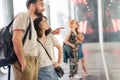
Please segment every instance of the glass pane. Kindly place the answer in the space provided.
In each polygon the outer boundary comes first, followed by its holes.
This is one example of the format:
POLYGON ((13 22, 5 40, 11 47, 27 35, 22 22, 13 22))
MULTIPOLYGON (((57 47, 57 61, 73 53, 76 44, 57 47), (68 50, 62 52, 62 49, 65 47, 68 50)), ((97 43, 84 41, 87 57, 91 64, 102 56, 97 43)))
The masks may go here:
POLYGON ((107 42, 117 42, 115 41, 119 42, 120 40, 120 1, 118 0, 104 0, 104 11, 103 9, 104 13, 104 21, 103 19, 104 27, 103 31, 104 29, 104 41, 107 42))
POLYGON ((120 75, 120 65, 119 63, 120 59, 119 61, 120 57, 120 0, 103 0, 103 6, 104 4, 103 11, 103 29, 104 33, 103 31, 104 37, 104 50, 106 63, 107 65, 108 73, 110 80, 119 80, 120 78, 119 73, 120 75))
POLYGON ((79 31, 85 35, 85 42, 98 42, 99 41, 98 30, 98 6, 97 8, 98 4, 97 6, 97 0, 75 0, 77 1, 74 0, 74 4, 75 4, 74 8, 75 14, 75 19, 79 21, 80 28, 81 30, 79 31))

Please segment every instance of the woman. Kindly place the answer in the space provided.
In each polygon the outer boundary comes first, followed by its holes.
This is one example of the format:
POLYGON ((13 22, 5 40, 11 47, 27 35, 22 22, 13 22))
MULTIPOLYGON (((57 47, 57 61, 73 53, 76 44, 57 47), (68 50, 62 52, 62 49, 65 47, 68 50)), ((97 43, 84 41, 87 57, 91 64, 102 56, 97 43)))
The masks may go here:
POLYGON ((64 53, 64 59, 66 54, 67 56, 68 57, 69 57, 70 70, 70 74, 69 77, 74 77, 75 74, 76 76, 78 69, 78 49, 77 36, 76 30, 78 26, 77 27, 77 22, 74 20, 70 20, 69 23, 69 30, 64 41, 64 47, 63 45, 64 51, 65 52, 67 53, 64 53))
POLYGON ((62 49, 56 38, 51 34, 51 30, 49 26, 48 25, 47 20, 45 16, 41 16, 41 17, 35 19, 34 22, 34 26, 37 33, 38 39, 39 42, 40 40, 41 44, 38 42, 38 46, 39 52, 38 51, 39 55, 38 57, 39 65, 39 73, 38 80, 59 80, 54 68, 60 65, 62 60, 62 49), (56 47, 58 50, 58 60, 56 63, 55 59, 54 52, 53 48, 56 47), (50 59, 45 50, 46 49, 52 59, 52 60, 50 59), (44 45, 45 49, 41 46, 44 45))

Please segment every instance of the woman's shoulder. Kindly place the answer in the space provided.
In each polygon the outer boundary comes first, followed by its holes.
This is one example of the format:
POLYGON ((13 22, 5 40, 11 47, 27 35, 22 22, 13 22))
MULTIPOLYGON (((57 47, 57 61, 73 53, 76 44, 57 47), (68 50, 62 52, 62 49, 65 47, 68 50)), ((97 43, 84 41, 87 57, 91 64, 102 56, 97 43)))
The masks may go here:
POLYGON ((69 31, 66 33, 70 34, 74 31, 70 30, 67 30, 69 31))
POLYGON ((51 33, 46 36, 49 37, 55 36, 51 33))
POLYGON ((51 33, 47 35, 47 39, 49 39, 49 40, 54 38, 54 35, 51 33))

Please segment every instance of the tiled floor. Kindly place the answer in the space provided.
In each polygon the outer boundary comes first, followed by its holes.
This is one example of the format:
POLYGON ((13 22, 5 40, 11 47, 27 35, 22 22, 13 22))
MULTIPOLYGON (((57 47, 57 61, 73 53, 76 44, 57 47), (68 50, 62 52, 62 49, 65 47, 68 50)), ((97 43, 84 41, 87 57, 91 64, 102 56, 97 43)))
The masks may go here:
POLYGON ((110 80, 120 80, 120 43, 116 43, 109 45, 111 44, 107 43, 103 46, 105 46, 104 50, 105 52, 105 56, 108 68, 108 72, 109 74, 110 80))
MULTIPOLYGON (((72 79, 74 78, 69 79, 68 74, 69 76, 69 65, 64 63, 62 63, 62 66, 65 71, 65 75, 59 80, 107 80, 106 77, 105 72, 105 68, 103 64, 103 59, 101 53, 101 51, 99 43, 91 43, 87 44, 83 44, 83 50, 86 62, 86 65, 88 70, 91 74, 91 76, 85 77, 83 71, 81 67, 81 65, 79 65, 79 68, 78 75, 82 76, 82 79, 72 79)), ((108 71, 109 80, 120 80, 120 43, 105 43, 104 46, 104 51, 105 59, 108 71)), ((7 75, 3 74, 4 75, 0 75, 0 80, 7 80, 7 75)), ((13 75, 12 73, 11 80, 13 80, 13 75)))

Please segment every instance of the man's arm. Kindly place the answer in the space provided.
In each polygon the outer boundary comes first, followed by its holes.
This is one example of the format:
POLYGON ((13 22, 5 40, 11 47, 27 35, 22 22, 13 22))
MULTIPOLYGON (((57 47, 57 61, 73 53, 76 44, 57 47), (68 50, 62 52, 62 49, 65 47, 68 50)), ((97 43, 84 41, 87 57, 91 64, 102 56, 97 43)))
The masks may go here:
POLYGON ((18 30, 14 30, 13 32, 12 43, 13 41, 14 50, 19 62, 20 62, 21 66, 21 70, 24 71, 26 66, 26 61, 24 55, 23 45, 22 40, 24 32, 24 30, 22 30, 16 29, 18 30))

